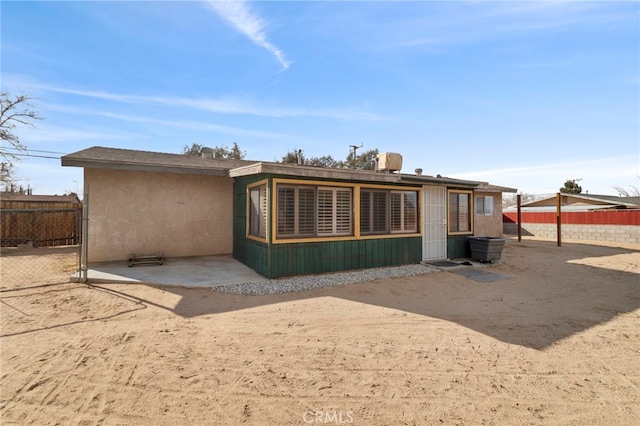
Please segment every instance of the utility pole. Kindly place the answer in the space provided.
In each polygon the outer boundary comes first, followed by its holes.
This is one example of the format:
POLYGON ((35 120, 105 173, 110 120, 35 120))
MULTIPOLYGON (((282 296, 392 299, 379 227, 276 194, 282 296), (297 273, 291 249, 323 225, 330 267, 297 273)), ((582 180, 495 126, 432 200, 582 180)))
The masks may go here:
POLYGON ((350 146, 350 147, 353 151, 353 158, 352 156, 353 162, 353 166, 354 170, 356 168, 357 152, 358 149, 363 147, 363 144, 359 145, 361 146, 351 145, 350 146))

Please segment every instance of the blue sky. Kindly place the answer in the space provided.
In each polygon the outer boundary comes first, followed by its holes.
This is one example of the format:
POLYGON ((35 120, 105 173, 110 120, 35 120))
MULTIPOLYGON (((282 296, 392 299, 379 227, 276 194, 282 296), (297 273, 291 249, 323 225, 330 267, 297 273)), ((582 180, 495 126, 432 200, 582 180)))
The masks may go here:
MULTIPOLYGON (((427 174, 487 181, 531 194, 556 192, 565 180, 580 178, 583 189, 595 194, 616 194, 613 185, 640 187, 640 2, 432 2, 293 1, 221 2, 194 1, 62 2, 3 1, 1 5, 1 90, 34 96, 33 107, 45 118, 34 128, 21 128, 18 134, 34 155, 57 156, 96 146, 179 153, 184 145, 230 146, 236 141, 250 159, 273 161, 297 147, 308 156, 330 155, 344 160, 351 144, 404 155, 403 172, 412 173, 418 166, 427 174)), ((23 157, 16 174, 37 193, 58 194, 82 188, 82 169, 61 167, 59 159, 23 157)))

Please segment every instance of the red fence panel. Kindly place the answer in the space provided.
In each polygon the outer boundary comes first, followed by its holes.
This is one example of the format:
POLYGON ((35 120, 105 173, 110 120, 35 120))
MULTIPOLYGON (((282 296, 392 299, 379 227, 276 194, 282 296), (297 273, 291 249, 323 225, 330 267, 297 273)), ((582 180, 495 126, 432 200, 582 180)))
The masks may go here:
MULTIPOLYGON (((571 212, 561 212, 562 224, 595 224, 618 225, 640 225, 640 210, 601 210, 599 211, 571 212)), ((521 212, 522 223, 542 223, 547 224, 556 223, 556 212, 521 212)), ((503 215, 503 223, 517 223, 517 212, 505 212, 503 215)))

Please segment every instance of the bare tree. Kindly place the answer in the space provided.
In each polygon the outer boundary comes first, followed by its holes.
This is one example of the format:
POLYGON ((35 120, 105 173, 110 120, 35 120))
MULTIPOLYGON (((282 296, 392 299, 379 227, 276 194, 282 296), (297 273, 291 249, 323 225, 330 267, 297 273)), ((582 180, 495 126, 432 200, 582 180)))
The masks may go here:
MULTIPOLYGON (((517 205, 517 194, 508 194, 504 193, 502 200, 503 204, 503 208, 505 208, 517 205)), ((525 193, 521 193, 521 203, 524 204, 535 200, 539 198, 532 194, 525 193)))
POLYGON ((15 129, 19 126, 23 126, 34 127, 33 121, 43 119, 34 110, 30 109, 31 105, 29 103, 33 98, 23 94, 12 98, 7 92, 0 92, 0 137, 3 144, 0 148, 0 156, 10 165, 19 158, 15 154, 6 150, 5 143, 8 143, 9 147, 21 151, 26 151, 27 147, 21 143, 20 139, 15 133, 15 129))
MULTIPOLYGON (((618 195, 621 197, 640 197, 640 187, 638 186, 628 185, 628 187, 626 188, 622 186, 618 185, 612 187, 613 189, 617 191, 618 195)), ((640 180, 640 175, 635 176, 640 180)))
POLYGON ((0 182, 3 186, 2 190, 5 192, 12 192, 15 187, 16 181, 13 164, 8 162, 2 162, 0 165, 0 182))

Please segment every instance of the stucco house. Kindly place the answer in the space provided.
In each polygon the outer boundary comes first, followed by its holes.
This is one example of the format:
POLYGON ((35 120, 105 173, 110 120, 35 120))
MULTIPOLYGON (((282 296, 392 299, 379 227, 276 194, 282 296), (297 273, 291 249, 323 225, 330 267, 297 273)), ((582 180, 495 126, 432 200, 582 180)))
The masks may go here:
POLYGON ((172 154, 98 147, 94 147, 62 157, 62 166, 84 167, 84 188, 89 217, 88 262, 124 261, 129 253, 150 254, 160 251, 167 257, 178 257, 229 254, 269 278, 284 276, 416 263, 437 259, 469 257, 467 237, 472 235, 502 237, 502 193, 517 190, 483 182, 405 173, 392 169, 373 171, 322 168, 302 165, 240 160, 224 160, 172 154))

